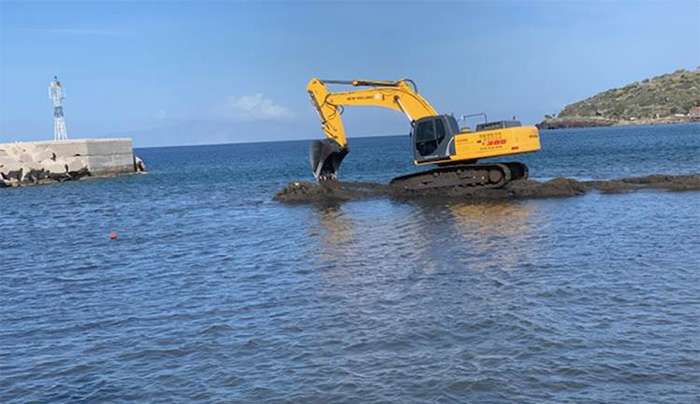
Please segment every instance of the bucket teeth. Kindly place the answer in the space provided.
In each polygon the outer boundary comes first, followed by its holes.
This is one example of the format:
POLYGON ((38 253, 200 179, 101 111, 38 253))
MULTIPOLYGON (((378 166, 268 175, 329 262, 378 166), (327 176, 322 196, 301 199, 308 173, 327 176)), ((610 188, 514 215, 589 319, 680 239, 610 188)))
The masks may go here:
POLYGON ((313 174, 317 181, 337 180, 337 171, 348 152, 348 148, 342 148, 335 142, 328 139, 313 141, 310 147, 310 161, 313 174))

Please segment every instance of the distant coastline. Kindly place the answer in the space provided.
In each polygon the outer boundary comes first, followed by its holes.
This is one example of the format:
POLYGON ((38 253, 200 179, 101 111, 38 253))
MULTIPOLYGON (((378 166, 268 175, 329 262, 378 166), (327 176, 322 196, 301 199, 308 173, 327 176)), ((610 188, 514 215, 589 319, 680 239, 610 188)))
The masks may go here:
POLYGON ((554 129, 637 125, 658 125, 700 122, 700 68, 691 71, 683 69, 667 74, 632 83, 620 88, 611 89, 566 106, 559 114, 545 115, 544 120, 536 125, 539 129, 554 129))
POLYGON ((616 120, 586 117, 548 118, 535 125, 540 129, 558 129, 581 128, 598 127, 621 126, 654 125, 685 124, 683 123, 700 123, 700 117, 670 117, 628 120, 616 120))

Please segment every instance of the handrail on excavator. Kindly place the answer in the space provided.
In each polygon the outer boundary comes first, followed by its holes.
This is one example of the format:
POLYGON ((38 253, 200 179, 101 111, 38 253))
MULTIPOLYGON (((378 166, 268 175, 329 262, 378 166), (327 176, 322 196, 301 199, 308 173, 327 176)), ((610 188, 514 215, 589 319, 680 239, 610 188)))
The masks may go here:
POLYGON ((410 83, 416 93, 418 92, 416 83, 411 79, 406 78, 404 79, 394 81, 390 80, 346 80, 324 79, 319 79, 319 81, 325 84, 332 84, 349 85, 357 87, 359 86, 374 87, 396 87, 400 86, 400 83, 404 81, 410 83))
POLYGON ((320 79, 321 82, 331 84, 337 84, 357 86, 386 86, 395 87, 399 85, 399 81, 379 80, 330 80, 320 79))

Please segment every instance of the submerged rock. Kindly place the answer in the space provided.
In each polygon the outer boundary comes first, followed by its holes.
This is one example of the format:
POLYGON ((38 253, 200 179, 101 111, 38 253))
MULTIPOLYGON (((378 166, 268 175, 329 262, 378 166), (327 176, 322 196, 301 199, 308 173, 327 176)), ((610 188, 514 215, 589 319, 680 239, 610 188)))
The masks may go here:
POLYGON ((651 176, 639 177, 635 177, 621 180, 627 184, 630 184, 634 186, 650 188, 658 188, 673 191, 685 191, 700 190, 700 175, 680 175, 676 176, 668 175, 649 175, 651 176))
POLYGON ((560 177, 545 182, 541 182, 530 180, 515 181, 507 185, 510 197, 519 198, 538 198, 567 197, 581 195, 588 191, 591 188, 586 184, 573 179, 560 177))
POLYGON ((350 182, 336 182, 335 181, 317 184, 308 182, 293 182, 289 184, 275 195, 274 199, 283 202, 325 202, 342 201, 387 195, 388 185, 376 183, 350 182))
POLYGON ((417 191, 409 191, 386 184, 362 182, 328 182, 320 184, 308 182, 292 182, 274 196, 274 200, 287 203, 313 203, 336 202, 372 198, 421 199, 495 200, 502 199, 520 199, 570 197, 581 195, 592 190, 608 193, 625 192, 646 188, 662 189, 672 191, 681 191, 700 190, 700 173, 691 175, 656 175, 610 180, 580 181, 569 178, 557 178, 543 182, 532 180, 520 180, 514 181, 501 188, 452 187, 417 191))

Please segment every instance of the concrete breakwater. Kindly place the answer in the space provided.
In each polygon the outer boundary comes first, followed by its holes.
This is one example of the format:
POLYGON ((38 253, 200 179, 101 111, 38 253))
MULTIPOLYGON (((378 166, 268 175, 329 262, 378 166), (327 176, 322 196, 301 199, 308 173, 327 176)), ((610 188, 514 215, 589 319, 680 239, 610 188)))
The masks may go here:
POLYGON ((10 187, 75 180, 88 176, 104 177, 132 173, 145 170, 144 163, 133 154, 132 140, 127 138, 117 139, 81 139, 69 140, 4 143, 0 144, 0 186, 10 187))
POLYGON ((643 189, 658 189, 670 191, 700 191, 700 174, 688 175, 655 175, 608 180, 579 181, 571 178, 557 178, 543 182, 532 180, 516 180, 501 188, 480 188, 458 187, 413 191, 406 190, 386 184, 363 182, 333 182, 322 184, 306 182, 292 182, 276 194, 273 199, 285 203, 313 203, 336 202, 372 198, 415 199, 470 200, 478 201, 487 200, 522 199, 565 197, 571 197, 581 195, 593 190, 608 193, 628 192, 643 189))

